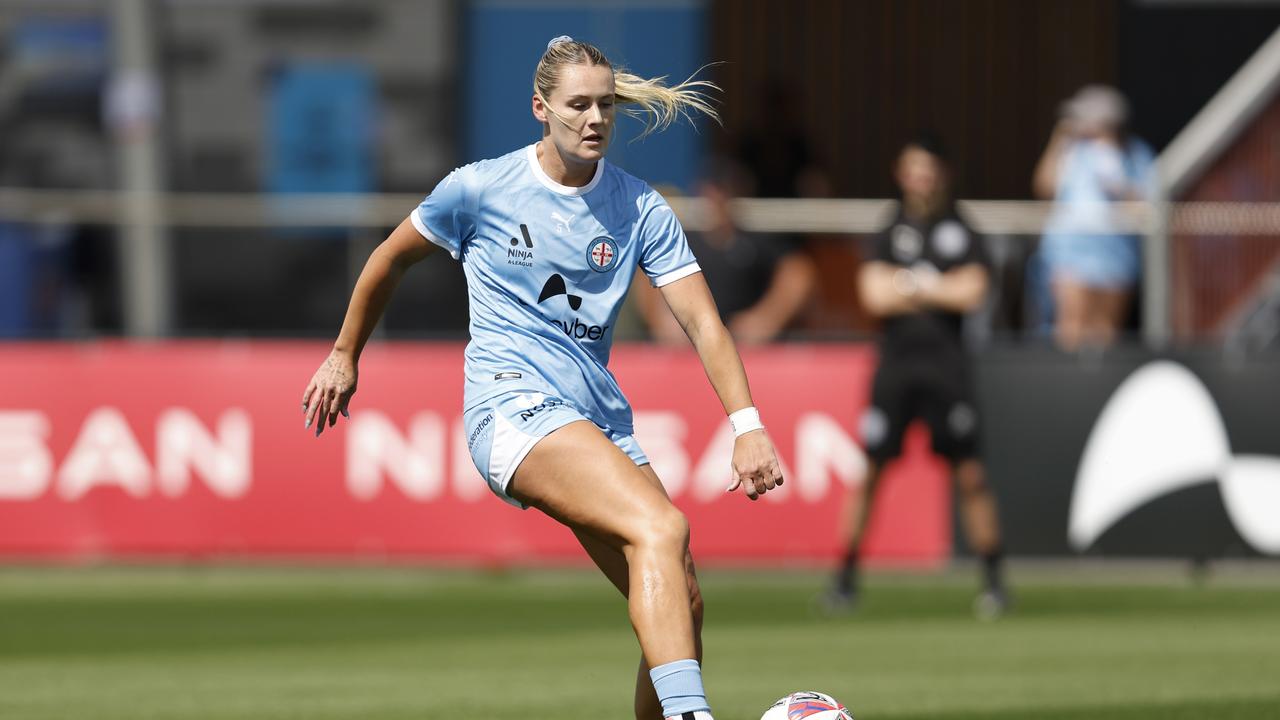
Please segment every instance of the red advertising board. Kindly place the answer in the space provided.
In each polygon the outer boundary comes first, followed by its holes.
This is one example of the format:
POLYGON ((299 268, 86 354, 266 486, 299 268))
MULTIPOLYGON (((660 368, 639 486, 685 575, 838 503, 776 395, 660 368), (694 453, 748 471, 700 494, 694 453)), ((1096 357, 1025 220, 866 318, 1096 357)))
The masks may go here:
MULTIPOLYGON (((462 345, 393 342, 370 347, 362 361, 359 391, 351 404, 351 417, 318 438, 303 428, 300 400, 306 382, 327 352, 326 344, 302 342, 202 341, 165 343, 11 344, 0 348, 0 556, 31 559, 292 557, 421 559, 444 562, 519 563, 582 559, 572 535, 535 511, 521 512, 492 497, 469 459, 461 426, 462 345)), ((738 493, 726 494, 733 435, 695 355, 688 351, 620 345, 611 365, 636 410, 637 437, 674 499, 690 518, 694 551, 704 563, 765 564, 826 560, 838 553, 837 526, 846 486, 860 482, 866 460, 857 442, 856 423, 866 405, 875 353, 864 346, 780 346, 743 353, 755 400, 783 459, 786 485, 755 504, 738 493)), ((942 464, 929 457, 923 435, 916 434, 887 478, 870 530, 867 551, 873 561, 934 566, 950 554, 949 489, 942 464)))

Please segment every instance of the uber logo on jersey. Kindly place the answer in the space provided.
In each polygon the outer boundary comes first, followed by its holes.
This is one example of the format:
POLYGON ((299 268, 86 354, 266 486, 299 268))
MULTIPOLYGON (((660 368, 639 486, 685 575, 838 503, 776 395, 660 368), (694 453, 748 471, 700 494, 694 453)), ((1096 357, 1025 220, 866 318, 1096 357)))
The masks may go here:
POLYGON ((941 256, 948 259, 955 259, 964 255, 968 251, 970 241, 969 234, 962 224, 954 220, 948 220, 937 225, 932 234, 931 239, 934 250, 941 256))
POLYGON ((592 240, 587 249, 587 261, 592 270, 603 273, 613 269, 617 262, 618 256, 618 250, 616 242, 612 238, 605 236, 598 236, 592 240))
POLYGON ((923 246, 923 240, 919 232, 914 228, 905 224, 899 224, 894 227, 891 234, 891 249, 894 257, 901 262, 909 263, 920 257, 923 246))
MULTIPOLYGON (((570 337, 579 340, 601 340, 607 333, 609 326, 594 325, 586 323, 576 316, 568 320, 553 320, 553 322, 570 337)), ((552 298, 564 295, 570 308, 575 311, 581 308, 583 300, 581 296, 569 292, 564 278, 558 274, 552 274, 544 284, 538 300, 539 305, 552 298)))
POLYGON ((523 248, 520 240, 514 237, 509 240, 510 247, 507 252, 507 264, 529 268, 533 267, 534 253, 533 254, 534 244, 529 233, 527 225, 520 224, 520 229, 523 239, 523 248))
POLYGON ((582 301, 582 297, 574 294, 568 293, 566 284, 564 278, 558 274, 552 274, 544 284, 538 300, 539 305, 550 298, 560 295, 565 295, 570 306, 573 310, 577 310, 581 307, 582 301))

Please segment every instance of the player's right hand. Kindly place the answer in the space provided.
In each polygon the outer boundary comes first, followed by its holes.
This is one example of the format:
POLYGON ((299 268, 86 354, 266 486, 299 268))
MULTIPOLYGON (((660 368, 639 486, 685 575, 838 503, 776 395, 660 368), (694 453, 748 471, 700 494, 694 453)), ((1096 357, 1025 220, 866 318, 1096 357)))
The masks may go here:
POLYGON ((319 437, 326 424, 331 427, 336 423, 339 414, 349 417, 347 406, 356 389, 358 372, 355 359, 351 354, 335 348, 313 376, 304 393, 302 401, 302 410, 305 417, 305 427, 309 429, 315 423, 315 435, 319 437))

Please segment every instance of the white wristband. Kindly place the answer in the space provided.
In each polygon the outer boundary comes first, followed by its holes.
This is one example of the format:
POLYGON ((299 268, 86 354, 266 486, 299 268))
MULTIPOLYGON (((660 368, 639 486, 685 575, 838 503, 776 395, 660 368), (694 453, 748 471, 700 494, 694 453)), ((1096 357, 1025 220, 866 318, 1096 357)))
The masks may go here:
POLYGON ((735 438, 752 431, 764 428, 759 415, 757 408, 753 407, 748 407, 729 414, 729 420, 734 432, 735 438))

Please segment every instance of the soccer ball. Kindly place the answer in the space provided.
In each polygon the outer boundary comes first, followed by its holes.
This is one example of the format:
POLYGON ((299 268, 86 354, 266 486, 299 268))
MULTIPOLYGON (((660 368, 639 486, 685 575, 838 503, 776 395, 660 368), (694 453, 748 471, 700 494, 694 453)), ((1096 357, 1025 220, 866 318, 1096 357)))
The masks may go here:
POLYGON ((838 701, 832 697, 823 693, 810 691, 792 693, 778 700, 762 715, 761 720, 854 720, 852 714, 838 701))

